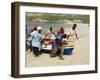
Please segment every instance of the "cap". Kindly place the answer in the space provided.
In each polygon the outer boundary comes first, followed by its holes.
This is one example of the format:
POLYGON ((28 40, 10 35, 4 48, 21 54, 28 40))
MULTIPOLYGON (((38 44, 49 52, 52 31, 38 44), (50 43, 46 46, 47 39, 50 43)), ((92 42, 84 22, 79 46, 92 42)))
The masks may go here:
POLYGON ((33 30, 37 30, 37 26, 33 25, 32 28, 33 30))
POLYGON ((39 26, 38 25, 37 30, 42 30, 41 26, 39 26))

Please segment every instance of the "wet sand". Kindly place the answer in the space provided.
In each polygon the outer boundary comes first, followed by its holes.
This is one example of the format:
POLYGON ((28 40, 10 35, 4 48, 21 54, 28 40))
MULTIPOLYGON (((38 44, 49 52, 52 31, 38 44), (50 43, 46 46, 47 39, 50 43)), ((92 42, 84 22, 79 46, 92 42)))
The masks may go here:
POLYGON ((26 67, 34 67, 39 66, 37 67, 42 66, 60 66, 75 65, 80 65, 89 64, 89 29, 88 25, 84 24, 81 24, 77 25, 82 27, 77 29, 78 33, 79 39, 76 40, 75 43, 74 49, 71 55, 66 55, 62 56, 64 57, 64 60, 60 60, 59 57, 57 57, 51 58, 49 54, 48 52, 48 54, 44 53, 41 53, 43 54, 38 57, 35 57, 33 53, 29 51, 26 51, 25 61, 26 67))

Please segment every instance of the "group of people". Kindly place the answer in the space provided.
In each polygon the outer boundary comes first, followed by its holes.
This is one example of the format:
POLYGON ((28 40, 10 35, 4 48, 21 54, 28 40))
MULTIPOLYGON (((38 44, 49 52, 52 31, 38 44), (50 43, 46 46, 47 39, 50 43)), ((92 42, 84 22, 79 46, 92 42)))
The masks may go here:
MULTIPOLYGON (((76 31, 77 24, 73 24, 73 26, 71 30, 68 34, 65 34, 64 28, 62 27, 59 29, 57 33, 54 32, 52 27, 49 28, 51 29, 49 29, 43 39, 42 34, 42 27, 39 26, 35 27, 33 31, 29 34, 30 36, 29 37, 31 38, 27 38, 31 40, 26 40, 26 45, 32 46, 31 47, 31 48, 33 52, 36 57, 40 55, 41 54, 42 44, 42 43, 46 42, 43 40, 48 39, 52 40, 50 42, 52 45, 52 50, 50 54, 50 57, 60 56, 59 57, 60 60, 64 60, 63 56, 64 50, 63 41, 64 37, 66 39, 70 39, 68 38, 74 37, 78 39, 76 31), (57 54, 58 53, 60 54, 57 54)), ((44 45, 47 46, 47 44, 44 45)))

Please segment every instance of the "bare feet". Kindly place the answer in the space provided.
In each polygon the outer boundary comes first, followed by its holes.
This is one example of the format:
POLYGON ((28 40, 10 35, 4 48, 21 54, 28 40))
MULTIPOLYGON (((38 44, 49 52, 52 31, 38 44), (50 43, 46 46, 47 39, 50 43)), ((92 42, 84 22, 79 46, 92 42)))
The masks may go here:
POLYGON ((60 60, 64 60, 64 58, 60 56, 59 58, 60 60))

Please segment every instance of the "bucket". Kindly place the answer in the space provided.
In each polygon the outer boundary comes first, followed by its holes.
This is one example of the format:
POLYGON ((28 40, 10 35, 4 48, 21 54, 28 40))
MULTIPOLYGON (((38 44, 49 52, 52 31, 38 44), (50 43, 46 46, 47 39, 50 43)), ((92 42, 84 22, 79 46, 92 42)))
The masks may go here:
POLYGON ((71 55, 74 48, 72 47, 68 47, 64 49, 64 54, 69 55, 71 55))

